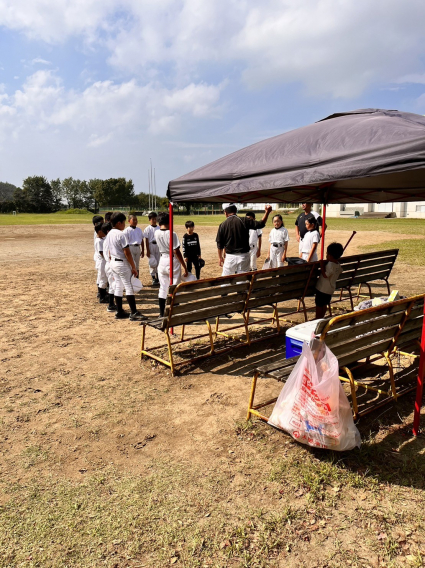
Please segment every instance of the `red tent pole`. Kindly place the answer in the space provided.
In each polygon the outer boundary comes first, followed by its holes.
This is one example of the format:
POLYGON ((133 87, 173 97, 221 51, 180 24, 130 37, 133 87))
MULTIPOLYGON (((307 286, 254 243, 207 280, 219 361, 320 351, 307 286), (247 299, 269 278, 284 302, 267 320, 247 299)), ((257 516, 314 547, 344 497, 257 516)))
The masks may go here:
POLYGON ((322 219, 323 219, 322 224, 322 229, 321 248, 321 260, 325 259, 324 258, 325 235, 326 229, 326 204, 323 204, 322 219))
MULTIPOLYGON (((170 286, 173 285, 173 262, 174 258, 173 241, 173 204, 170 200, 169 205, 169 234, 170 238, 169 245, 169 257, 170 277, 170 286)), ((170 332, 173 333, 173 328, 170 328, 170 332)))
POLYGON ((419 366, 419 370, 417 380, 417 385, 415 405, 414 413, 413 430, 413 435, 417 436, 419 432, 420 418, 420 412, 422 404, 424 383, 425 367, 425 301, 424 304, 424 316, 422 329, 421 342, 420 355, 419 366))

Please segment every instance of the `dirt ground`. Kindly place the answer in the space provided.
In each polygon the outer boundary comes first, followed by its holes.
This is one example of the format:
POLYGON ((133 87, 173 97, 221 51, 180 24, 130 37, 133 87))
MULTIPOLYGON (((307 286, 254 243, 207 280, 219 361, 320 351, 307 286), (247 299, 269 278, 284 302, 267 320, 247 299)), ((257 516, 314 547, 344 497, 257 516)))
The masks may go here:
MULTIPOLYGON (((282 508, 283 502, 254 484, 255 472, 270 449, 283 460, 287 451, 298 451, 284 434, 259 426, 261 433, 257 447, 245 441, 250 437, 238 426, 245 418, 252 364, 258 351, 241 350, 191 368, 178 377, 172 377, 167 369, 148 360, 139 361, 141 327, 136 323, 116 320, 96 299, 92 228, 86 225, 56 226, 0 227, 2 268, 1 353, 0 385, 3 403, 0 413, 0 472, 3 490, 0 494, 0 505, 10 503, 10 493, 6 490, 12 482, 21 487, 37 479, 63 480, 78 484, 86 477, 113 467, 116 475, 145 476, 160 463, 214 478, 216 472, 230 472, 224 493, 228 516, 248 506, 253 509, 282 508), (251 483, 255 485, 255 491, 248 490, 251 483)), ((263 566, 404 565, 397 555, 386 561, 384 552, 368 550, 364 540, 367 531, 383 530, 365 526, 360 517, 365 503, 352 498, 348 512, 343 512, 346 505, 338 507, 333 536, 313 537, 279 549, 263 566), (325 553, 326 538, 335 538, 342 542, 332 561, 325 553), (356 546, 365 553, 355 562, 342 555, 356 546), (338 523, 344 527, 345 538, 339 533, 338 523)), ((182 552, 160 558, 153 549, 143 551, 129 559, 115 555, 115 563, 87 561, 87 566, 167 566, 171 563, 192 566, 182 552)), ((425 292, 425 267, 410 267, 396 262, 391 279, 391 287, 406 295, 425 292)), ((203 277, 220 275, 215 244, 216 227, 203 227, 199 231, 205 265, 203 277)), ((157 315, 157 290, 151 288, 146 259, 141 261, 141 279, 145 287, 138 296, 139 309, 148 316, 157 315)), ((347 252, 358 253, 361 246, 393 240, 396 247, 398 236, 374 231, 356 235, 347 252)), ((418 565, 425 556, 425 537, 413 529, 416 539, 409 549, 398 549, 418 565)), ((30 566, 32 555, 21 559, 16 551, 13 561, 0 561, 1 566, 30 566)), ((240 553, 231 560, 214 560, 214 566, 243 566, 240 553)), ((345 243, 351 233, 327 231, 328 242, 335 240, 345 243)), ((413 400, 411 396, 403 409, 402 428, 410 421, 413 400)), ((294 230, 290 228, 289 256, 295 256, 297 249, 294 230)), ((161 333, 149 330, 149 344, 161 343, 161 333)), ((405 507, 419 507, 424 495, 415 489, 415 501, 405 507)), ((290 504, 296 497, 290 488, 284 504, 290 504)), ((44 566, 60 565, 53 560, 45 560, 44 566)), ((397 411, 392 410, 390 425, 394 425, 397 411)), ((203 510, 203 522, 207 522, 210 511, 203 510)), ((306 501, 302 508, 311 522, 306 501)), ((185 230, 179 226, 176 230, 180 238, 185 230)), ((263 239, 266 246, 269 232, 266 228, 263 239)), ((260 267, 267 253, 264 245, 260 267)), ((220 501, 220 489, 213 499, 220 501)), ((276 392, 276 385, 267 387, 276 392)))

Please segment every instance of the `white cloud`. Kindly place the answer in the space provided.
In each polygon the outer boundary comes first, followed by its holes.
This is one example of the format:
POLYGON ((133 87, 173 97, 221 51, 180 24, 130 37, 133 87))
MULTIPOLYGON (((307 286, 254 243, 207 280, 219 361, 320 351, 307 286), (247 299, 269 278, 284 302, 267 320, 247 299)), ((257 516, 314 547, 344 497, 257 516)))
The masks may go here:
MULTIPOLYGON (((95 82, 82 91, 66 90, 59 76, 49 70, 40 70, 27 78, 23 86, 11 95, 2 95, 0 99, 0 113, 5 114, 12 114, 16 116, 15 131, 25 130, 29 127, 36 130, 54 129, 61 127, 79 132, 90 147, 96 147, 106 143, 116 132, 133 134, 138 131, 158 134, 163 132, 176 133, 183 117, 201 118, 217 116, 221 87, 203 83, 197 84, 192 83, 181 89, 167 89, 157 84, 139 85, 135 79, 120 84, 109 80, 95 82)), ((5 129, 9 125, 0 125, 0 132, 5 129)))
POLYGON ((51 62, 39 57, 35 58, 31 61, 31 64, 36 64, 51 65, 51 62))
POLYGON ((50 43, 60 43, 72 36, 82 37, 86 45, 98 50, 106 49, 105 57, 118 73, 143 74, 144 82, 160 79, 164 72, 166 81, 171 81, 180 88, 207 79, 210 68, 215 65, 222 71, 217 82, 222 81, 229 68, 233 77, 241 75, 249 89, 263 89, 275 84, 298 83, 305 86, 308 93, 348 98, 354 98, 375 84, 400 82, 400 77, 407 77, 406 81, 422 82, 425 4, 422 0, 374 0, 263 0, 260 4, 253 0, 180 0, 163 0, 155 2, 147 0, 36 0, 0 0, 0 20, 5 27, 22 31, 29 36, 50 43))

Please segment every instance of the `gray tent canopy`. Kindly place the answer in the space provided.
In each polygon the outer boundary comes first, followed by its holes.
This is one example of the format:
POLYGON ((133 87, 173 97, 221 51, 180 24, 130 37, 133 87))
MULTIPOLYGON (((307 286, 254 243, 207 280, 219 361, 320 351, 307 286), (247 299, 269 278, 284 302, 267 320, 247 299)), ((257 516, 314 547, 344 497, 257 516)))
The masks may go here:
POLYGON ((336 113, 318 122, 265 140, 230 154, 170 182, 167 194, 170 201, 239 202, 286 202, 341 203, 414 201, 425 197, 425 116, 394 110, 372 109, 362 109, 343 113, 336 113))

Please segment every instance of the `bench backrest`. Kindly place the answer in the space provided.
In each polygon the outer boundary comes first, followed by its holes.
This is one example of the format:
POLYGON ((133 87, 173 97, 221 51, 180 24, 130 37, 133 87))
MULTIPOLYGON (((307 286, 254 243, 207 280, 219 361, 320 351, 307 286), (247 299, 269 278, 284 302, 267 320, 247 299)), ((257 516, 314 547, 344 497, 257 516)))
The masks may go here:
POLYGON ((371 308, 354 312, 319 322, 314 333, 322 338, 338 359, 340 366, 344 366, 358 361, 363 358, 383 352, 392 352, 395 346, 400 348, 419 339, 421 335, 425 294, 412 297, 371 308))
POLYGON ((309 296, 313 295, 318 276, 320 264, 315 262, 260 271, 254 274, 253 281, 247 302, 246 307, 248 311, 255 308, 290 300, 296 300, 305 296, 309 296))
POLYGON ((243 312, 252 278, 252 273, 247 273, 183 283, 170 287, 165 311, 163 328, 188 324, 225 315, 226 313, 243 312))
POLYGON ((355 255, 341 258, 340 261, 343 271, 336 283, 336 289, 344 288, 376 280, 386 279, 389 277, 397 257, 399 250, 398 248, 370 253, 366 253, 359 255, 355 255))

